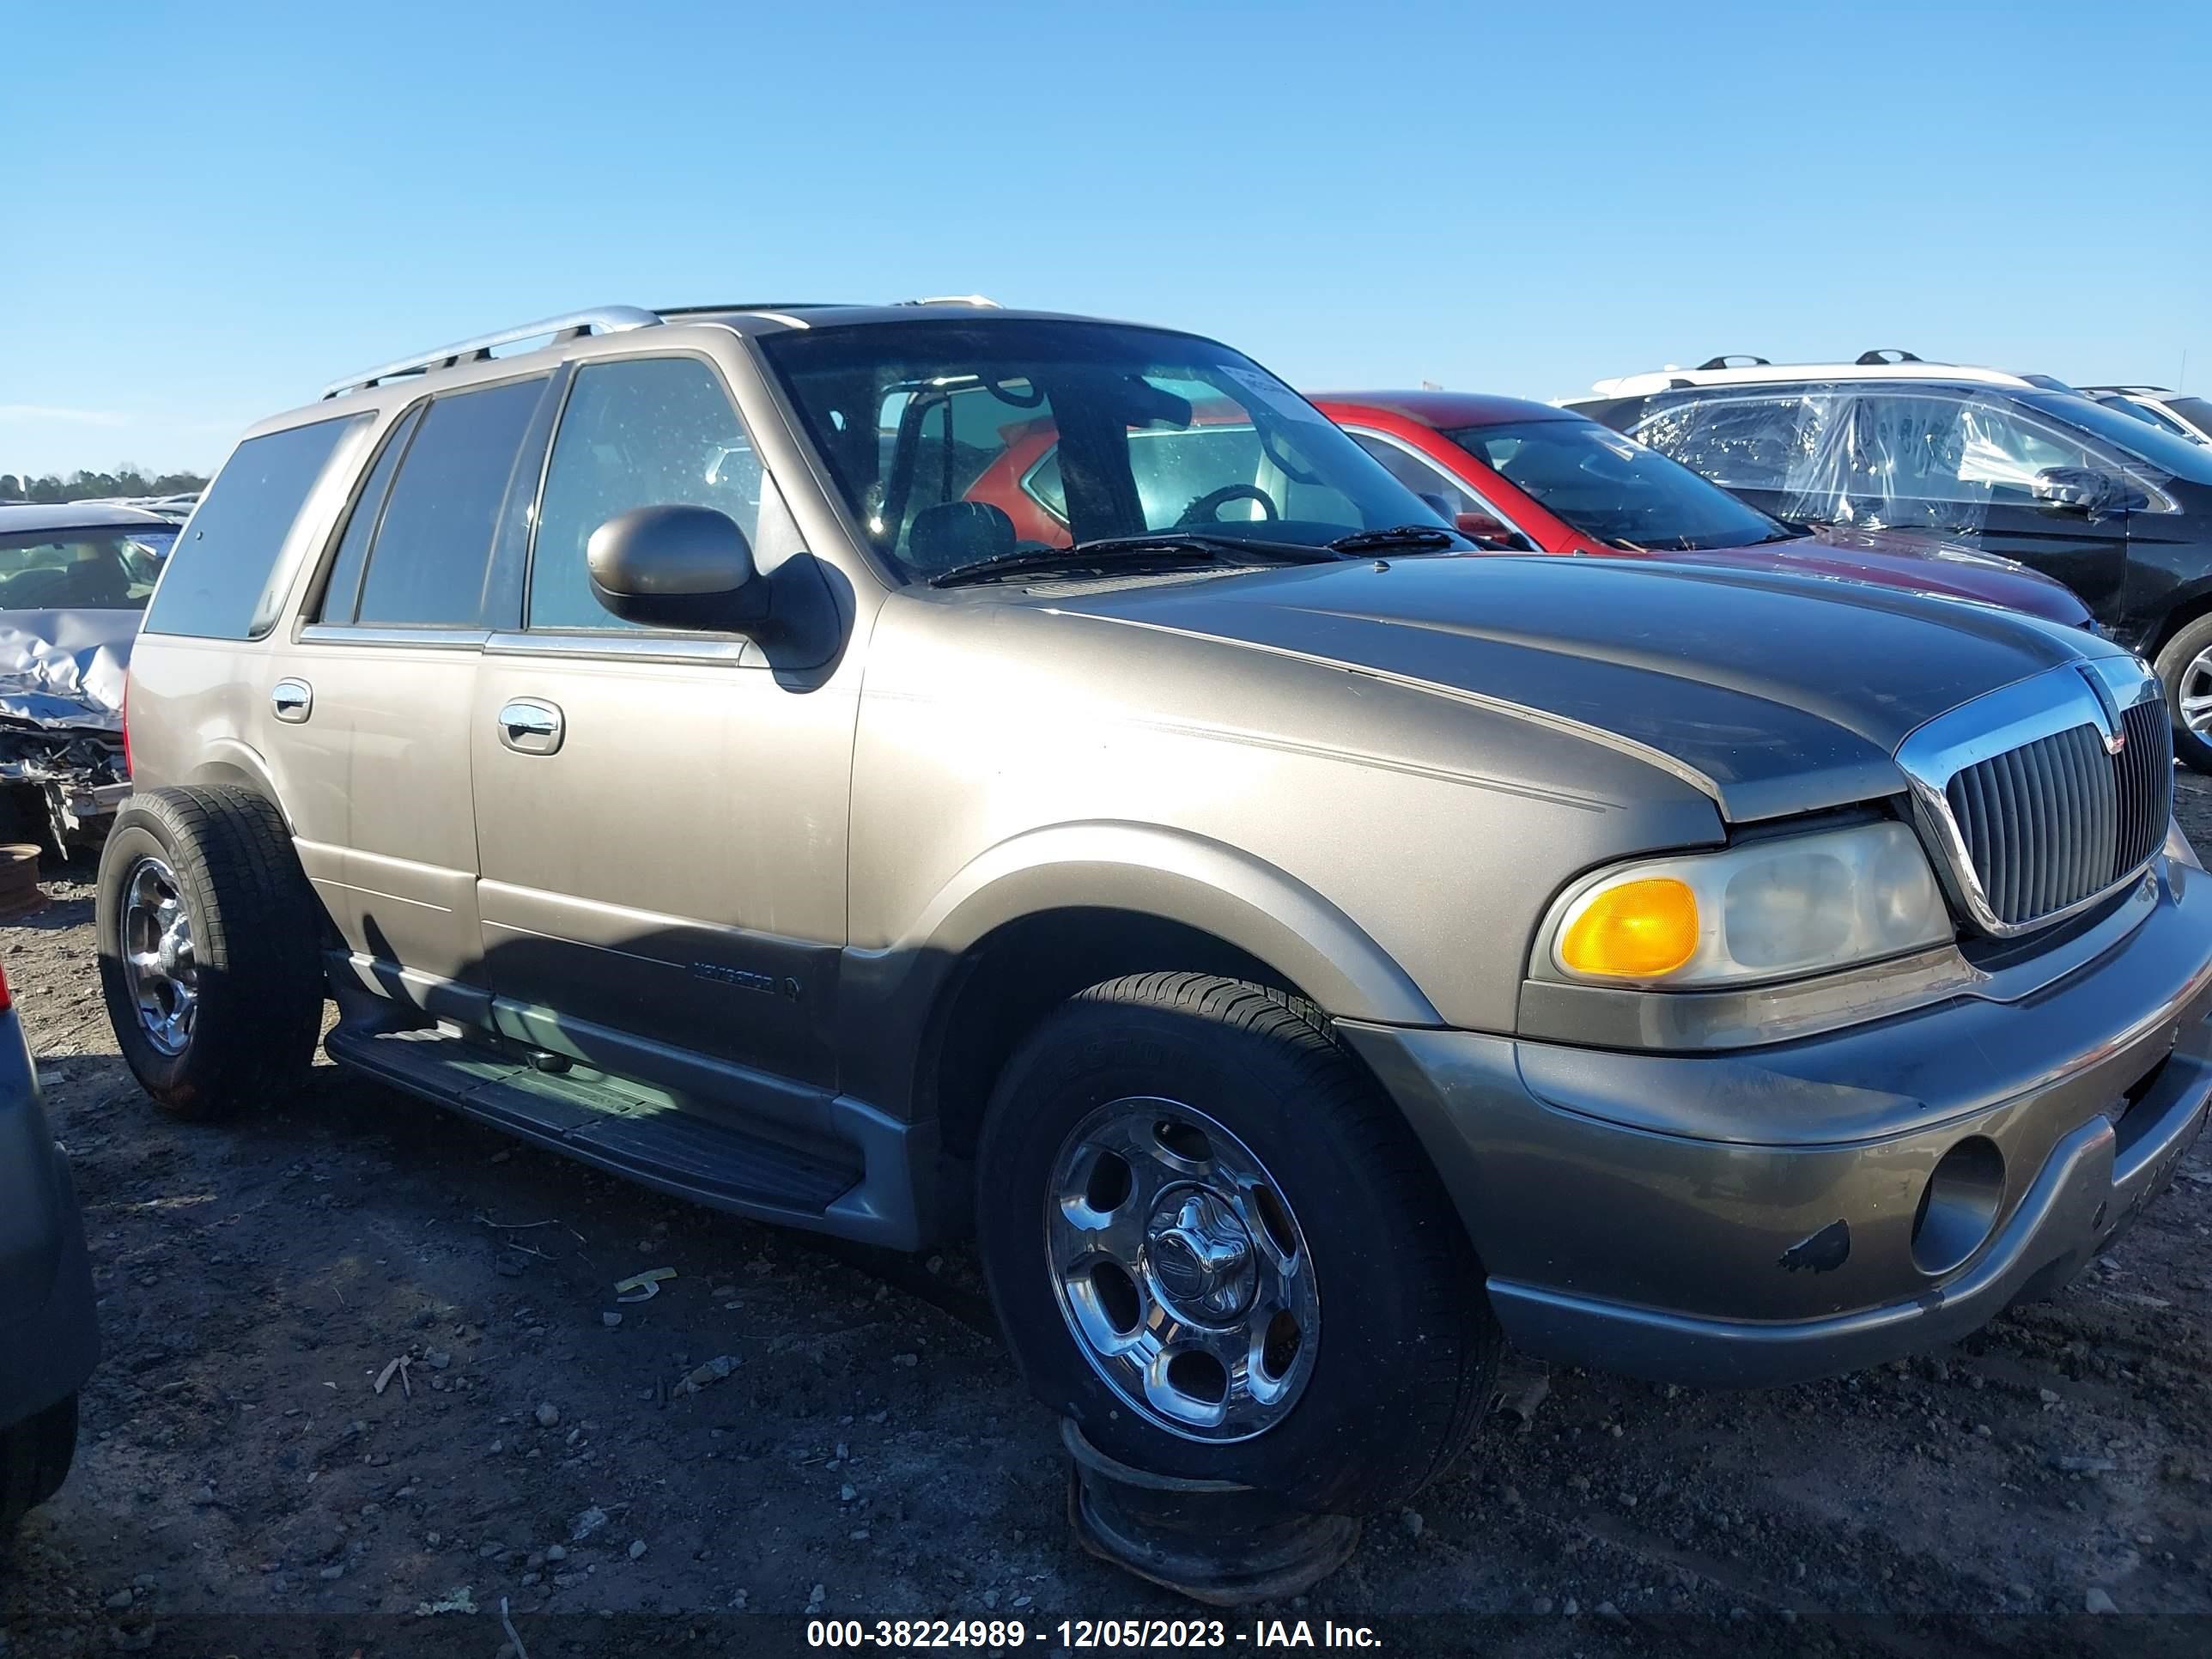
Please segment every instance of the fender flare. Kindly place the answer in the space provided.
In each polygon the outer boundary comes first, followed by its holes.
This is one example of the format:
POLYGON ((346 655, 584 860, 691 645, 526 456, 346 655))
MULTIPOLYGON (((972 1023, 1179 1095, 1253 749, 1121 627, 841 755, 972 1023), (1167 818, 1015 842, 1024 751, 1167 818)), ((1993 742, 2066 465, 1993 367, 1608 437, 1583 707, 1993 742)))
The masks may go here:
POLYGON ((265 761, 258 752, 238 738, 226 736, 210 741, 207 752, 184 781, 195 786, 229 786, 247 788, 271 803, 283 818, 288 830, 296 835, 296 824, 265 761))
POLYGON ((945 885, 889 956, 917 963, 953 963, 998 927, 1028 916, 1067 908, 1099 908, 1139 913, 1208 933, 1273 968, 1332 1016, 1390 1024, 1441 1027, 1443 1018, 1387 951, 1332 902, 1280 868, 1224 842, 1153 825, 1112 820, 1062 823, 1023 833, 983 851, 945 885))

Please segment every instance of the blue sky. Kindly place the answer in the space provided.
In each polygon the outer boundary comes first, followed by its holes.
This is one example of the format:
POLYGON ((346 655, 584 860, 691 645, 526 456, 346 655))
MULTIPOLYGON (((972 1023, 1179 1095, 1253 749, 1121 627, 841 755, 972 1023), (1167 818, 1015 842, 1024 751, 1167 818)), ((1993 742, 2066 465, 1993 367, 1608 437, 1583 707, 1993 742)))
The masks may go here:
POLYGON ((27 6, 8 23, 9 112, 0 135, 0 471, 212 465, 243 423, 308 399, 327 379, 411 349, 581 305, 986 293, 1010 302, 1138 318, 1218 334, 1305 386, 1418 383, 1559 397, 1600 376, 1735 350, 1804 360, 1886 346, 2087 380, 2212 380, 2212 4, 1686 5, 1386 3, 845 5, 443 3, 27 6))

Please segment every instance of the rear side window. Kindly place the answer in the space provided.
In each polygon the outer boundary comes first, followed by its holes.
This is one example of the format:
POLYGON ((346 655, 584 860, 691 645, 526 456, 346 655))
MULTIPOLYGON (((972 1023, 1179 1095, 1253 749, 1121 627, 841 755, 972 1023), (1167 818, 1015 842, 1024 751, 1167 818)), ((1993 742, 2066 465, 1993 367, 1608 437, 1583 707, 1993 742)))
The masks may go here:
MULTIPOLYGON (((522 440, 547 382, 543 376, 434 398, 408 444, 374 532, 356 617, 360 623, 411 626, 469 626, 482 623, 485 579, 494 532, 517 472, 522 440)), ((526 491, 535 484, 533 477, 520 481, 526 491)))
POLYGON ((365 415, 320 421, 275 432, 241 442, 211 486, 169 560, 143 626, 148 632, 240 641, 265 632, 274 621, 275 598, 268 592, 279 551, 295 518, 320 477, 342 436, 372 417, 365 415))

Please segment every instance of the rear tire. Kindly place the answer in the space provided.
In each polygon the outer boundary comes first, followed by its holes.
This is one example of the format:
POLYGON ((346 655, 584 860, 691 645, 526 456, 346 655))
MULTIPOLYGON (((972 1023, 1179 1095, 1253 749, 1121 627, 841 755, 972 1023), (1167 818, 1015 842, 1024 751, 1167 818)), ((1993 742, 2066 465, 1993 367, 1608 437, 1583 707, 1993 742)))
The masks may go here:
POLYGON ((2154 668, 2163 685, 2173 729, 2176 757, 2193 770, 2212 774, 2212 740, 2191 727, 2184 713, 2185 698, 2195 704, 2212 731, 2212 615, 2197 618, 2179 629, 2159 653, 2154 668))
POLYGON ((301 871, 284 820, 271 804, 244 789, 193 787, 133 794, 118 812, 101 858, 96 912, 102 992, 121 1052, 143 1088, 165 1114, 191 1121, 213 1120, 304 1081, 320 1025, 325 987, 318 947, 320 906, 301 871))
POLYGON ((1364 1515, 1401 1504, 1447 1468, 1468 1445, 1492 1387, 1501 1340, 1473 1253, 1432 1166, 1396 1109, 1334 1041, 1317 1009, 1269 987, 1191 973, 1149 973, 1098 985, 1061 1005, 1021 1044, 994 1089, 977 1152, 978 1242, 994 1306, 1032 1389, 1109 1456, 1155 1474, 1241 1482, 1317 1512, 1364 1515))
POLYGON ((74 1393, 24 1421, 0 1431, 0 1531, 12 1528, 31 1509, 48 1500, 60 1490, 72 1466, 78 1431, 78 1396, 74 1393))

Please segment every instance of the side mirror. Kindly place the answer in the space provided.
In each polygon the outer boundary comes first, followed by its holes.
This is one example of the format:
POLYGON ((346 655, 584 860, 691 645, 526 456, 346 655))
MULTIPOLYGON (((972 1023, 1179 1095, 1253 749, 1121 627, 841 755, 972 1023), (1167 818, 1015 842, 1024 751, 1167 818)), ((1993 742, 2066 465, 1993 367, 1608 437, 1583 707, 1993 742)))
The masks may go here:
POLYGON ((770 592, 742 531, 726 514, 702 506, 671 505, 633 508, 611 518, 592 532, 586 544, 586 564, 592 592, 601 605, 616 617, 644 625, 690 629, 749 631, 769 619, 770 592))
POLYGON ((2037 473, 2031 491, 2038 504, 2052 512, 2078 514, 2094 522, 2103 518, 2148 507, 2148 497, 2130 481, 2093 467, 2059 466, 2043 469, 2037 473))
POLYGON ((1503 550, 1533 551, 1533 547, 1526 537, 1512 530, 1490 514, 1479 511, 1462 511, 1453 514, 1453 522, 1461 533, 1484 545, 1503 550))

